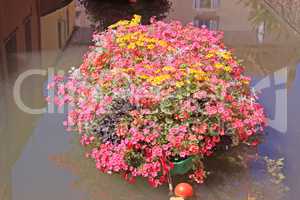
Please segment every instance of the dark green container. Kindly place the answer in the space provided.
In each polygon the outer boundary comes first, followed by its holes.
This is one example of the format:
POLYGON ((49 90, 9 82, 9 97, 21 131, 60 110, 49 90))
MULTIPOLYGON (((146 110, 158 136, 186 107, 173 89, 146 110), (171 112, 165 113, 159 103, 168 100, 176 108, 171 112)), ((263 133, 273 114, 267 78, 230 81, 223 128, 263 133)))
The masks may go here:
POLYGON ((173 162, 174 166, 174 168, 170 171, 171 175, 183 175, 190 171, 192 169, 193 163, 193 157, 190 157, 186 159, 178 162, 173 162))

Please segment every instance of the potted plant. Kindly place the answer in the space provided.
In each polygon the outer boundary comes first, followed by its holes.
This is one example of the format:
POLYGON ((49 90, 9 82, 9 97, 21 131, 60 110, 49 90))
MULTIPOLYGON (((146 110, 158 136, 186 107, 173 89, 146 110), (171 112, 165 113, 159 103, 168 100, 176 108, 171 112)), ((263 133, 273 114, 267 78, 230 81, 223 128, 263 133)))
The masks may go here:
POLYGON ((241 143, 255 144, 254 138, 262 132, 266 121, 262 106, 256 101, 257 97, 249 87, 250 78, 244 75, 242 66, 222 42, 222 33, 197 28, 190 25, 184 26, 178 22, 166 23, 152 19, 150 25, 140 25, 141 17, 136 15, 132 20, 123 20, 109 27, 107 31, 94 35, 95 46, 85 55, 83 63, 79 68, 72 70, 65 83, 63 77, 56 77, 49 88, 55 88, 57 95, 54 99, 58 105, 69 104, 68 118, 64 123, 68 131, 77 132, 81 139, 81 144, 89 148, 87 155, 95 162, 96 168, 105 173, 115 173, 122 174, 126 180, 133 182, 136 176, 146 177, 152 186, 156 187, 167 182, 169 174, 182 174, 191 173, 189 177, 199 183, 203 182, 206 175, 204 167, 201 161, 208 156, 213 156, 214 151, 219 148, 225 138, 229 138, 231 146, 241 143))

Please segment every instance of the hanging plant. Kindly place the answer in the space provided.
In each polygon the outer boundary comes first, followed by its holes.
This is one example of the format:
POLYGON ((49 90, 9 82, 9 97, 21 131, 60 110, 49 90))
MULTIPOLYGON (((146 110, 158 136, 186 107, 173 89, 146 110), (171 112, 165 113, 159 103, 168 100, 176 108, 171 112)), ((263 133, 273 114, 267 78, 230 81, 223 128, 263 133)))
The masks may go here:
POLYGON ((94 35, 95 46, 87 53, 81 66, 70 73, 67 82, 63 82, 63 77, 55 77, 55 84, 50 85, 58 90, 55 100, 58 105, 69 104, 71 108, 68 112, 68 117, 65 123, 67 130, 77 132, 81 138, 81 144, 91 149, 88 153, 89 157, 94 160, 97 168, 104 173, 116 173, 121 174, 128 180, 132 182, 136 176, 141 176, 147 178, 150 184, 155 187, 167 182, 169 173, 174 174, 185 174, 190 173, 189 177, 199 183, 204 181, 206 174, 202 160, 209 156, 213 156, 216 150, 224 150, 221 146, 226 143, 226 149, 232 145, 238 145, 244 143, 254 146, 258 144, 257 138, 263 131, 266 121, 262 106, 257 102, 257 98, 249 86, 250 78, 244 75, 242 66, 222 42, 223 34, 203 28, 199 29, 190 25, 184 26, 175 21, 168 23, 152 20, 151 25, 140 25, 140 16, 135 15, 132 20, 124 20, 110 26, 107 31, 94 35))

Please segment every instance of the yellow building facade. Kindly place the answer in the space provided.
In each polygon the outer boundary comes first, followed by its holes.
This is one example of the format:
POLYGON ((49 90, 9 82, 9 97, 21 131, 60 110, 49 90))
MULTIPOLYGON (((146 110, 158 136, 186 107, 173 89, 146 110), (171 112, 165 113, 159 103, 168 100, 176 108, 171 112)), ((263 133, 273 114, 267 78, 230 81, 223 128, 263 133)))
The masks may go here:
POLYGON ((75 28, 75 1, 72 1, 67 5, 41 17, 40 19, 41 25, 41 61, 43 67, 48 66, 53 67, 57 60, 60 54, 67 44, 70 39, 75 28))

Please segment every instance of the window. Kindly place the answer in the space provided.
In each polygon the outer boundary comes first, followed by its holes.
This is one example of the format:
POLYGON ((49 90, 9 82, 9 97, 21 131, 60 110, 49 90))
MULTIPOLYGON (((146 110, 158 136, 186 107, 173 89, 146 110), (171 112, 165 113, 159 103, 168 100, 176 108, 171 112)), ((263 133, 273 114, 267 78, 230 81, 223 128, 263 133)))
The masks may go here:
MULTIPOLYGON (((7 122, 7 109, 5 103, 5 98, 4 100, 3 96, 0 99, 0 110, 1 108, 0 117, 0 132, 4 131, 5 125, 7 122)), ((5 89, 1 88, 1 87, 5 87, 4 86, 0 84, 1 94, 2 95, 5 95, 5 93, 3 94, 4 90, 5 89)), ((0 194, 1 196, 1 192, 0 194)))
POLYGON ((260 45, 261 44, 264 42, 265 36, 265 23, 263 22, 261 22, 257 28, 257 41, 260 45))
POLYGON ((67 35, 66 36, 67 32, 66 23, 65 21, 61 19, 62 20, 59 20, 57 25, 58 27, 57 26, 58 30, 57 28, 58 32, 58 45, 60 49, 63 48, 64 45, 66 41, 67 35))
POLYGON ((220 7, 220 0, 211 0, 211 8, 214 8, 215 9, 220 7))
POLYGON ((58 47, 61 48, 62 48, 62 35, 61 37, 62 33, 61 21, 59 21, 57 25, 58 35, 58 47))
POLYGON ((32 49, 33 51, 32 44, 32 23, 31 16, 29 16, 24 20, 24 24, 25 40, 25 45, 26 59, 26 63, 30 63, 30 62, 32 58, 32 49))
POLYGON ((66 14, 66 22, 67 20, 66 24, 66 28, 67 30, 66 31, 68 37, 70 34, 70 26, 69 28, 70 24, 70 17, 69 10, 67 7, 66 14))
POLYGON ((32 30, 31 26, 32 28, 31 16, 27 18, 24 23, 25 29, 25 49, 27 53, 33 52, 32 51, 32 30))
POLYGON ((16 72, 18 67, 17 64, 18 64, 17 59, 17 45, 16 32, 13 32, 6 41, 5 43, 5 47, 6 59, 7 70, 9 74, 12 74, 16 72))
POLYGON ((193 0, 193 8, 196 9, 201 9, 205 8, 210 9, 215 9, 220 7, 220 0, 193 0))
MULTIPOLYGON (((4 80, 4 78, 5 76, 4 77, 5 72, 3 60, 2 53, 1 49, 0 51, 0 81, 4 80)), ((0 85, 1 87, 1 82, 0 85)))
POLYGON ((219 28, 219 20, 218 18, 214 18, 208 19, 206 18, 202 19, 198 17, 196 17, 193 21, 193 25, 197 27, 199 27, 206 26, 208 29, 213 30, 218 30, 219 28))

